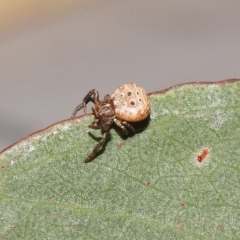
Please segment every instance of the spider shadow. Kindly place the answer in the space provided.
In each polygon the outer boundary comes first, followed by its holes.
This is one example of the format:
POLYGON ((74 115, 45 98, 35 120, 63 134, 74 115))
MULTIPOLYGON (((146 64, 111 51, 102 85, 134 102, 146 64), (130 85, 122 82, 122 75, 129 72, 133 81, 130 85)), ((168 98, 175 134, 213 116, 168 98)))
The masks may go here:
MULTIPOLYGON (((112 129, 114 129, 121 138, 125 140, 130 137, 132 137, 136 134, 138 134, 142 132, 146 129, 150 122, 150 114, 147 118, 142 121, 138 122, 134 122, 130 123, 132 125, 135 130, 135 132, 130 132, 132 131, 128 130, 128 135, 124 135, 122 130, 115 124, 113 124, 112 129)), ((93 161, 95 159, 100 155, 103 154, 108 144, 112 137, 111 136, 111 132, 109 132, 109 134, 107 138, 105 143, 95 155, 89 162, 93 161)), ((97 142, 98 142, 103 138, 101 137, 96 137, 92 132, 88 132, 88 135, 97 142)), ((96 145, 92 147, 94 148, 96 145)))

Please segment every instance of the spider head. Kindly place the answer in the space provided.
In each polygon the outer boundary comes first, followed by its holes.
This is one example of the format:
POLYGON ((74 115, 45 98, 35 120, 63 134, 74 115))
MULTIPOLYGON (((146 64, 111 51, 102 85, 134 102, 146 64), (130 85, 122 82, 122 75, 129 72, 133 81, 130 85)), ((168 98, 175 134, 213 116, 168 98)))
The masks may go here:
POLYGON ((114 108, 114 105, 112 99, 111 99, 109 94, 107 94, 102 101, 99 101, 99 102, 95 104, 94 109, 94 111, 93 111, 96 118, 98 119, 103 123, 107 123, 109 121, 113 122, 112 121, 116 116, 114 108))

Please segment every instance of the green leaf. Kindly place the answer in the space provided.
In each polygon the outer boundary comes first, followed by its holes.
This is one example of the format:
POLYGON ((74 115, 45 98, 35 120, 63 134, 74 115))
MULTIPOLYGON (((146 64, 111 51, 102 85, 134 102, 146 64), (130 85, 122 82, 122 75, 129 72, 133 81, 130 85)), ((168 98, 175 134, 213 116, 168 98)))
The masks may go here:
POLYGON ((101 132, 86 128, 92 122, 92 115, 58 123, 21 141, 2 152, 0 156, 0 238, 13 239, 178 239, 240 239, 240 147, 240 81, 234 80, 210 84, 187 84, 174 87, 168 90, 150 95, 152 111, 150 121, 136 126, 139 133, 124 139, 119 133, 112 129, 109 140, 100 155, 87 165, 83 162, 101 137, 101 132))

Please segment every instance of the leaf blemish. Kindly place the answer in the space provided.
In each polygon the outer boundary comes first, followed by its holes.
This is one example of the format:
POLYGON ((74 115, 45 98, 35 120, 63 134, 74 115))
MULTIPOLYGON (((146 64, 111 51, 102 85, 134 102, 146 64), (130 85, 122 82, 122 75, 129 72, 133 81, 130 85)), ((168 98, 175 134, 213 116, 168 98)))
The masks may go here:
POLYGON ((225 225, 223 221, 222 221, 218 223, 217 230, 223 231, 224 229, 224 225, 225 225))
POLYGON ((197 157, 197 161, 201 163, 202 162, 208 157, 209 153, 209 149, 208 148, 204 148, 195 156, 197 157))
POLYGON ((146 184, 148 186, 152 183, 149 181, 147 181, 146 184))
POLYGON ((184 228, 184 224, 182 223, 180 224, 179 225, 179 229, 183 229, 184 228))
POLYGON ((181 207, 184 207, 185 206, 185 202, 183 200, 180 204, 181 207))
POLYGON ((120 149, 124 144, 123 142, 122 142, 120 142, 117 144, 120 149))

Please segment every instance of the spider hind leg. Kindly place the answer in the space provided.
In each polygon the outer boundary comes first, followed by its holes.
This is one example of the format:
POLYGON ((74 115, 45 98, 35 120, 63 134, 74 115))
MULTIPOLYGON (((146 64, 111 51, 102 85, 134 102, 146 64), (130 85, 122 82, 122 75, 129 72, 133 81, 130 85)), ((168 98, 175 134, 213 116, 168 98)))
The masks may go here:
POLYGON ((124 127, 129 129, 130 131, 131 129, 131 132, 135 133, 135 129, 132 125, 125 121, 123 121, 122 124, 124 127))
POLYGON ((120 127, 124 135, 127 136, 129 133, 128 129, 129 130, 132 132, 135 132, 135 130, 132 125, 131 125, 127 122, 126 121, 122 121, 115 119, 114 120, 115 124, 119 127, 120 127))

